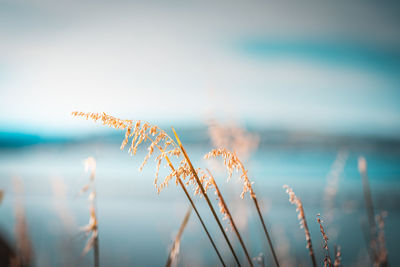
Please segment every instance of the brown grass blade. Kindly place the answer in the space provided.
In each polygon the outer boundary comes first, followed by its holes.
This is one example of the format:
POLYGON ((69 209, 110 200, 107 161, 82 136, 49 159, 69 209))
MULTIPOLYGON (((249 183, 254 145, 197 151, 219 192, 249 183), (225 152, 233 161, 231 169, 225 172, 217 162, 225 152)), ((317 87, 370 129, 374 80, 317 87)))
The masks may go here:
POLYGON ((249 264, 249 266, 253 266, 253 264, 250 256, 246 247, 238 230, 232 216, 220 191, 216 183, 214 178, 209 170, 207 168, 207 171, 210 176, 211 183, 212 183, 216 191, 219 200, 219 204, 221 211, 221 213, 225 214, 229 220, 232 227, 235 233, 238 238, 241 245, 244 251, 249 264))
POLYGON ((224 148, 220 149, 215 149, 210 152, 203 157, 206 159, 213 157, 217 157, 220 156, 224 158, 224 163, 228 171, 229 176, 228 177, 228 181, 231 177, 234 169, 240 170, 242 174, 240 178, 243 182, 243 190, 240 196, 243 200, 245 193, 249 192, 255 206, 266 237, 268 243, 276 265, 276 266, 280 267, 279 262, 276 254, 269 234, 263 217, 261 211, 256 195, 252 187, 252 184, 249 179, 247 173, 248 172, 244 167, 244 166, 240 160, 237 156, 235 152, 231 152, 224 148))
POLYGON ((186 160, 187 164, 189 164, 190 169, 200 189, 203 196, 206 200, 209 207, 221 231, 231 251, 238 266, 241 266, 240 262, 231 244, 217 215, 211 203, 199 178, 196 171, 193 166, 188 156, 186 151, 183 146, 175 130, 172 128, 173 131, 179 146, 186 160))
POLYGON ((168 156, 173 156, 180 157, 181 153, 180 149, 173 139, 169 137, 167 133, 158 127, 142 121, 122 120, 104 113, 88 113, 75 111, 71 114, 76 117, 80 117, 93 120, 94 122, 101 121, 103 125, 114 128, 118 130, 126 130, 124 139, 121 145, 121 151, 128 143, 131 137, 131 144, 129 148, 129 152, 131 155, 135 155, 139 145, 149 140, 151 143, 148 147, 148 152, 140 168, 140 171, 154 152, 155 146, 160 152, 156 159, 157 163, 155 179, 153 180, 158 194, 163 189, 168 186, 169 181, 175 176, 177 185, 179 184, 184 192, 199 219, 201 224, 207 235, 223 266, 226 266, 213 240, 204 223, 181 178, 181 176, 184 178, 190 174, 189 167, 180 165, 178 169, 175 169, 168 156), (165 159, 171 169, 171 173, 165 177, 164 181, 160 184, 157 183, 158 179, 158 174, 159 168, 163 159, 165 159), (154 141, 150 136, 155 136, 154 141))

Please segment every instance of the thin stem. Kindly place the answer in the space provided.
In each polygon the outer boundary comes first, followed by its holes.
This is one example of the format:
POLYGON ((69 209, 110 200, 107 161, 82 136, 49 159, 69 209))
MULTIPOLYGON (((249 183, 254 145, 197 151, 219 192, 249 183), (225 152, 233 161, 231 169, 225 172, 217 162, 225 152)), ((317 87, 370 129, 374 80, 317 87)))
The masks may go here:
POLYGON ((364 168, 360 168, 360 173, 362 178, 363 190, 368 218, 369 225, 372 237, 370 238, 375 238, 376 232, 376 226, 375 219, 374 210, 371 192, 369 182, 367 171, 366 167, 364 168))
MULTIPOLYGON (((260 219, 265 234, 271 250, 276 266, 278 267, 280 266, 278 261, 277 256, 273 247, 272 242, 266 227, 261 211, 256 197, 252 197, 253 200, 257 210, 258 215, 260 219)), ((315 262, 315 258, 314 261, 312 262, 315 262)), ((314 267, 316 266, 315 264, 314 267)))
POLYGON ((212 205, 198 176, 187 154, 185 149, 184 149, 180 140, 177 134, 173 128, 172 128, 178 143, 183 154, 199 187, 200 187, 202 194, 206 200, 209 207, 227 243, 233 255, 238 266, 242 266, 241 265, 237 256, 228 238, 220 221, 212 205))
MULTIPOLYGON (((253 200, 260 220, 269 245, 276 265, 278 267, 280 266, 279 263, 278 259, 273 246, 272 242, 265 223, 262 215, 256 195, 252 187, 250 187, 250 195, 253 200)), ((237 158, 238 162, 240 167, 241 168, 243 173, 246 173, 244 166, 237 156, 237 158)))
POLYGON ((226 212, 226 214, 227 214, 233 229, 238 238, 243 249, 250 266, 253 266, 253 264, 250 256, 246 247, 238 230, 232 216, 220 191, 210 171, 207 168, 207 171, 209 174, 212 182, 218 195, 218 197, 226 212))
POLYGON ((99 241, 98 236, 97 236, 94 242, 94 265, 95 267, 99 267, 99 241))
POLYGON ((173 261, 173 251, 176 250, 176 246, 180 243, 181 237, 186 226, 189 220, 192 209, 192 208, 190 205, 188 209, 182 222, 178 232, 176 236, 172 247, 171 248, 167 262, 165 266, 168 267, 170 267, 173 261))
MULTIPOLYGON (((226 266, 216 246, 201 217, 196 207, 187 190, 184 184, 178 174, 176 174, 176 177, 190 203, 206 233, 213 247, 216 252, 221 263, 224 267, 226 266)), ((164 156, 167 161, 169 166, 174 173, 175 171, 175 169, 172 164, 168 156, 164 156)), ((160 148, 157 144, 157 148, 163 151, 162 148, 160 148)), ((148 137, 146 137, 150 139, 152 138, 148 137)))
POLYGON ((302 204, 300 208, 301 209, 300 212, 301 213, 304 215, 304 228, 307 233, 308 231, 309 239, 307 239, 307 242, 310 256, 312 260, 313 266, 315 267, 317 266, 316 262, 315 255, 312 244, 311 238, 309 233, 309 229, 307 223, 305 214, 302 204))

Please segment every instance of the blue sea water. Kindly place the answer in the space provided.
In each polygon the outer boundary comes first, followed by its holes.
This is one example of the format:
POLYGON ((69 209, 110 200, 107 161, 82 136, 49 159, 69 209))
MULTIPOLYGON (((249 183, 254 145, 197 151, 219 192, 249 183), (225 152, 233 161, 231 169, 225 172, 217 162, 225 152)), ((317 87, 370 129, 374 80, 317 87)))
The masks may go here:
MULTIPOLYGON (((78 228, 88 223, 89 215, 87 195, 76 196, 89 178, 83 167, 83 160, 89 156, 95 156, 97 163, 96 176, 98 221, 99 225, 100 266, 161 266, 165 264, 172 241, 188 208, 188 203, 182 191, 174 182, 158 195, 153 185, 155 165, 152 159, 142 172, 137 171, 145 154, 142 150, 133 158, 126 151, 121 152, 118 145, 112 144, 91 143, 75 145, 38 145, 0 151, 0 188, 5 192, 0 207, 0 232, 11 244, 15 245, 15 209, 18 199, 22 201, 28 227, 28 231, 34 250, 34 261, 36 266, 89 266, 93 261, 92 251, 82 257, 81 253, 87 238, 78 228), (15 194, 13 185, 15 180, 22 181, 24 194, 15 194), (57 185, 65 190, 66 195, 56 194, 54 189, 57 185)), ((299 228, 295 206, 289 203, 287 195, 282 187, 285 183, 290 185, 303 202, 317 258, 321 266, 323 261, 322 237, 315 217, 319 212, 324 219, 324 191, 327 185, 327 176, 340 148, 292 147, 263 147, 245 162, 256 193, 260 201, 264 215, 279 257, 286 266, 309 266, 311 262, 308 255, 303 230, 299 228)), ((343 263, 348 267, 369 262, 362 227, 366 219, 361 179, 357 167, 357 159, 362 154, 367 160, 371 189, 376 212, 384 210, 388 212, 385 227, 386 239, 390 262, 398 262, 400 258, 397 252, 398 248, 400 216, 400 158, 398 153, 388 150, 363 150, 349 149, 343 172, 340 176, 337 193, 334 199, 333 219, 326 225, 330 239, 331 252, 335 244, 341 246, 343 263)), ((201 159, 210 147, 199 145, 190 145, 186 147, 196 167, 212 168, 220 188, 226 199, 253 258, 263 252, 267 266, 272 266, 273 262, 253 204, 247 195, 244 200, 240 200, 241 184, 236 174, 226 184, 226 174, 219 164, 211 164, 201 159)), ((179 266, 218 266, 218 259, 193 212, 180 245, 179 266)), ((233 265, 233 258, 206 205, 204 199, 196 196, 195 201, 226 262, 233 265)), ((246 264, 244 255, 236 238, 229 229, 228 223, 224 221, 228 234, 242 262, 246 264)), ((160 178, 168 173, 168 169, 161 166, 160 178)), ((215 199, 213 192, 209 192, 211 199, 215 199)), ((213 206, 218 209, 216 200, 213 206)))

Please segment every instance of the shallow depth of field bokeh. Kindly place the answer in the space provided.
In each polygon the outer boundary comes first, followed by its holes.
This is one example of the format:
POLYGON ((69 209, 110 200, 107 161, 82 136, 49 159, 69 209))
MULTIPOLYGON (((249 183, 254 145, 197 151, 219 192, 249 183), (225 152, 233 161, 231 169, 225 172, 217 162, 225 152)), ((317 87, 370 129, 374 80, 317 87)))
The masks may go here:
MULTIPOLYGON (((106 113, 124 119, 145 120, 163 129, 173 137, 171 126, 177 131, 195 167, 211 169, 256 267, 262 257, 266 267, 275 265, 256 211, 248 194, 240 198, 243 184, 235 171, 228 184, 223 160, 204 160, 203 156, 217 145, 233 148, 241 155, 256 194, 281 266, 311 266, 304 230, 300 229, 295 205, 291 204, 283 186, 288 184, 302 201, 318 266, 324 265, 324 244, 316 214, 321 214, 332 258, 335 246, 340 246, 343 266, 371 266, 368 218, 368 211, 359 164, 365 158, 374 215, 384 214, 385 249, 389 265, 394 266, 399 262, 400 214, 400 5, 395 2, 365 3, 354 1, 323 3, 315 1, 274 3, 229 1, 216 2, 200 1, 87 1, 83 2, 57 1, 1 1, 0 6, 0 234, 2 249, 10 254, 30 250, 28 262, 33 266, 89 266, 94 264, 93 247, 83 254, 88 238, 82 230, 91 218, 88 192, 81 192, 91 177, 84 169, 84 160, 92 156, 96 162, 95 184, 100 266, 161 266, 166 264, 173 243, 190 204, 174 179, 159 195, 153 184, 156 162, 152 157, 141 173, 139 168, 146 153, 146 146, 141 146, 134 157, 119 149, 126 132, 71 116, 73 111, 106 113)), ((182 234, 178 254, 173 263, 179 266, 217 266, 220 262, 195 214, 193 211, 182 234)), ((228 266, 236 264, 204 198, 197 195, 192 197, 228 266)), ((242 265, 247 266, 245 255, 227 220, 218 213, 242 265)), ((160 180, 170 173, 165 161, 160 168, 160 180)), ((217 212, 219 208, 213 190, 208 194, 217 212)), ((195 188, 191 184, 188 189, 191 196, 195 188)))

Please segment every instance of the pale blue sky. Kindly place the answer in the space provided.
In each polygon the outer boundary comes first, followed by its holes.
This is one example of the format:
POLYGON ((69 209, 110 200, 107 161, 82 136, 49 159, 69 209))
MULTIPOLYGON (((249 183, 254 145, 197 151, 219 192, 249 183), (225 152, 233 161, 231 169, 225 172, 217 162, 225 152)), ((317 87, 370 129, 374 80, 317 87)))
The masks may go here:
POLYGON ((397 137, 400 132, 400 33, 399 5, 387 3, 382 5, 349 1, 322 4, 318 2, 236 2, 174 1, 170 2, 88 1, 82 3, 67 1, 49 1, 31 2, 1 1, 0 7, 0 121, 3 129, 32 130, 51 133, 75 133, 94 129, 85 123, 72 120, 69 114, 73 110, 105 112, 125 117, 145 119, 164 124, 196 123, 203 122, 209 112, 267 128, 276 127, 345 133, 363 133, 397 137))

